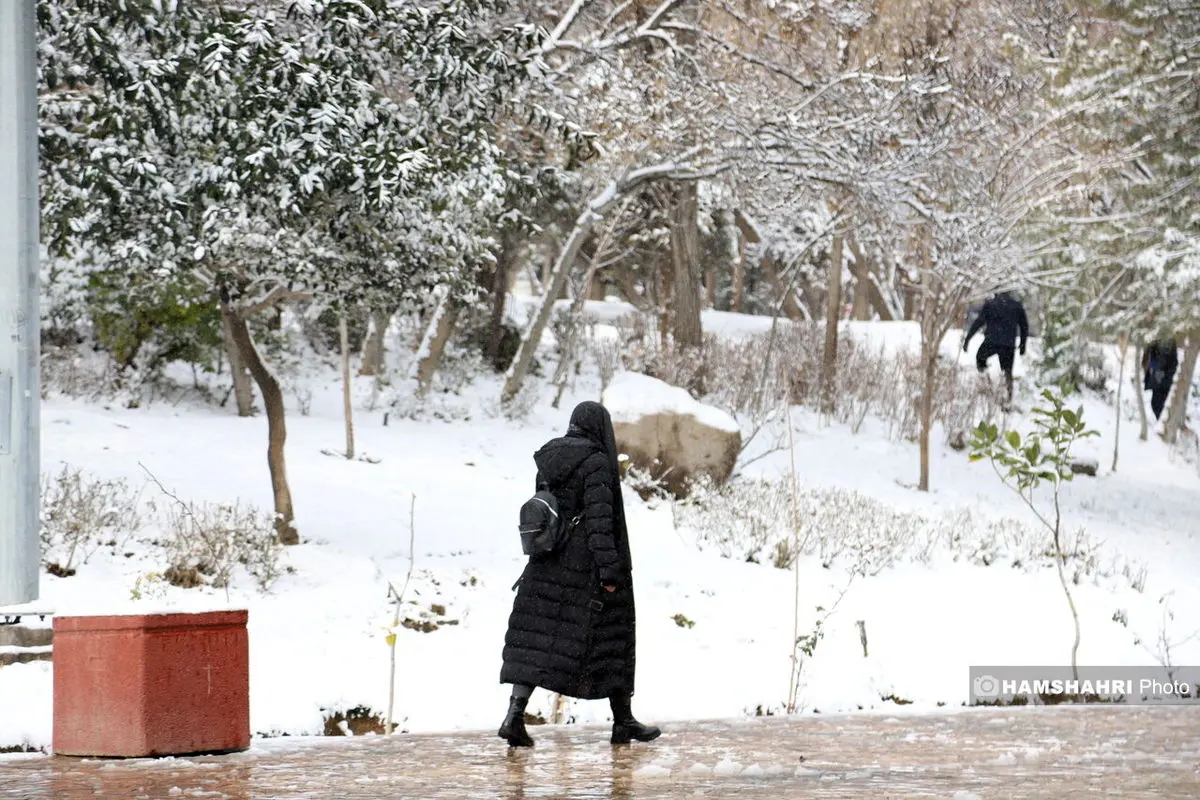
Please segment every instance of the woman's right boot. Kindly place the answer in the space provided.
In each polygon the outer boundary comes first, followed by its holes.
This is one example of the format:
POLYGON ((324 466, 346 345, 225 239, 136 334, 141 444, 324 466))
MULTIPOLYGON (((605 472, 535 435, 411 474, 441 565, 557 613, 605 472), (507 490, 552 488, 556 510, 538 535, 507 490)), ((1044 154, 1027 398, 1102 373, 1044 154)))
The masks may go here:
POLYGON ((508 712, 498 731, 498 736, 506 740, 511 747, 533 747, 534 743, 527 731, 525 725, 524 713, 529 697, 515 694, 510 698, 508 712))

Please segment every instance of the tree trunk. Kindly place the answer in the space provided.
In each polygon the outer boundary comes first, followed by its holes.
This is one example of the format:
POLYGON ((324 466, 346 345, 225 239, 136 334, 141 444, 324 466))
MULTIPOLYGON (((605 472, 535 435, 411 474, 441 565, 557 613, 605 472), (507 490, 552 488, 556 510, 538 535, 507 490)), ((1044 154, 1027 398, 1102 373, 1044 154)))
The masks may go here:
POLYGON ((925 228, 919 241, 919 250, 922 267, 920 315, 922 386, 919 410, 919 444, 920 472, 918 486, 919 491, 928 492, 930 485, 930 446, 937 358, 944 329, 940 326, 949 324, 942 318, 944 308, 949 304, 934 299, 941 297, 941 286, 933 286, 932 261, 932 250, 929 230, 925 228))
POLYGON ((285 448, 287 434, 283 394, 279 382, 263 361, 254 343, 245 320, 224 298, 221 304, 222 320, 227 324, 240 355, 257 384, 263 399, 268 421, 268 463, 273 490, 275 519, 274 526, 279 544, 290 545, 299 544, 300 540, 294 524, 294 510, 286 473, 285 448))
POLYGON ((1123 386, 1126 360, 1128 353, 1128 334, 1122 334, 1119 339, 1119 372, 1115 402, 1116 414, 1114 433, 1113 458, 1111 469, 1114 474, 1117 470, 1119 451, 1120 425, 1122 416, 1121 401, 1121 395, 1123 386))
POLYGON ((827 414, 833 413, 836 405, 835 387, 838 339, 838 325, 840 316, 842 264, 844 237, 840 234, 835 234, 832 241, 827 278, 826 326, 821 375, 822 397, 822 411, 827 414))
POLYGON ((699 246, 697 185, 691 182, 676 185, 675 202, 672 207, 670 238, 674 273, 673 333, 676 346, 682 349, 700 348, 703 343, 701 319, 702 302, 699 281, 699 246))
POLYGON ((731 297, 730 310, 736 313, 743 313, 743 300, 745 289, 745 265, 746 249, 744 239, 739 238, 739 244, 738 253, 733 264, 731 297))
MULTIPOLYGON (((731 310, 742 314, 745 290, 745 273, 746 257, 748 246, 761 243, 761 237, 750 220, 743 213, 740 209, 735 209, 733 213, 733 221, 738 233, 738 256, 734 266, 731 310)), ((765 264, 766 260, 765 255, 762 260, 765 264)), ((788 309, 784 308, 786 314, 788 309)))
POLYGON ((424 396, 431 386, 446 347, 456 326, 459 310, 446 291, 439 301, 430 319, 420 345, 415 366, 415 376, 417 383, 417 396, 424 396))
POLYGON ((854 259, 854 270, 855 280, 853 294, 853 320, 866 321, 871 319, 871 290, 873 286, 871 279, 871 265, 865 255, 855 242, 854 237, 850 237, 849 242, 854 259))
MULTIPOLYGON (((1149 432, 1149 419, 1146 409, 1143 384, 1142 383, 1142 370, 1134 370, 1132 377, 1132 381, 1136 403, 1138 408, 1140 420, 1140 424, 1139 441, 1147 441, 1149 432)), ((1141 351, 1140 345, 1137 352, 1141 351)))
POLYGON ((513 234, 508 230, 502 234, 500 250, 497 257, 493 279, 491 305, 489 320, 489 333, 486 350, 487 361, 494 365, 498 364, 504 335, 504 320, 510 274, 516 249, 513 234))
POLYGON ((566 341, 562 343, 562 353, 552 382, 556 389, 556 393, 552 403, 553 408, 558 409, 567 386, 572 369, 578 362, 579 341, 583 333, 584 324, 582 319, 587 300, 592 294, 592 290, 600 262, 610 243, 615 223, 610 223, 595 245, 581 286, 571 306, 566 341))
POLYGON ((611 270, 612 278, 621 298, 643 315, 648 315, 656 312, 656 305, 651 291, 644 291, 633 271, 619 264, 611 270))
POLYGON ((384 371, 385 346, 386 332, 391 320, 391 314, 387 312, 381 312, 375 311, 370 314, 370 328, 363 344, 362 361, 358 374, 362 376, 377 376, 384 371))
POLYGON ((345 426, 346 446, 345 455, 347 459, 353 459, 355 454, 352 400, 352 387, 350 367, 350 352, 348 328, 344 311, 339 317, 339 334, 342 364, 344 420, 345 426))
POLYGON ((657 312, 657 329, 660 349, 666 353, 670 348, 675 315, 674 304, 674 265, 671 258, 672 254, 668 251, 665 256, 656 259, 657 266, 653 273, 655 282, 653 291, 657 312))
POLYGON ((222 336, 225 348, 228 355, 238 416, 243 417, 253 416, 253 380, 242 357, 234 336, 229 320, 223 315, 222 320, 222 336))
POLYGON ((796 299, 796 295, 793 289, 783 282, 771 256, 764 254, 761 261, 761 265, 768 279, 775 288, 776 292, 781 298, 782 310, 787 318, 793 321, 801 321, 809 318, 796 299))
POLYGON ((937 341, 925 341, 933 337, 926 336, 923 330, 922 341, 922 389, 919 412, 919 435, 920 471, 918 487, 920 491, 928 492, 930 484, 930 445, 933 409, 933 398, 936 385, 937 341))
POLYGON ((1177 376, 1169 414, 1166 424, 1164 438, 1168 444, 1176 444, 1178 435, 1185 422, 1191 387, 1195 374, 1197 358, 1200 353, 1200 328, 1190 331, 1184 349, 1184 356, 1177 376))
POLYGON ((557 291, 552 292, 548 292, 546 287, 550 286, 553 280, 553 270, 554 260, 547 259, 542 265, 542 271, 538 278, 538 285, 544 293, 550 294, 551 297, 557 298, 563 287, 559 286, 557 291))
POLYGON ((868 275, 868 283, 867 290, 872 304, 881 321, 894 321, 897 317, 897 313, 888 303, 875 277, 868 275))
POLYGON ((584 326, 582 318, 586 300, 590 291, 590 285, 594 279, 597 264, 594 258, 585 277, 584 290, 579 293, 571 307, 566 341, 562 342, 562 352, 552 383, 556 388, 556 393, 552 402, 552 407, 558 409, 565 392, 572 369, 578 360, 579 341, 582 335, 584 326))

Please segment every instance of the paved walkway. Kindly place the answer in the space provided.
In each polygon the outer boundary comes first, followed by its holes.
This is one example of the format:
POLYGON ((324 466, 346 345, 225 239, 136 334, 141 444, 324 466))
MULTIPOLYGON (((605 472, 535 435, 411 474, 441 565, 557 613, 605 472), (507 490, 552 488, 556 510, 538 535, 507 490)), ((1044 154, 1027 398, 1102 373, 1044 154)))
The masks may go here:
POLYGON ((1155 799, 1200 797, 1200 708, 1085 707, 978 709, 952 714, 817 716, 674 724, 655 744, 612 747, 605 727, 534 727, 536 749, 512 752, 489 733, 354 738, 257 740, 249 752, 221 757, 116 761, 55 758, 0 759, 0 799, 36 800, 202 798, 209 800, 277 800, 305 798, 325 800, 469 798, 473 800, 532 800, 538 798, 645 800, 694 797, 775 800, 786 798, 940 798, 952 799, 1117 797, 1155 799))

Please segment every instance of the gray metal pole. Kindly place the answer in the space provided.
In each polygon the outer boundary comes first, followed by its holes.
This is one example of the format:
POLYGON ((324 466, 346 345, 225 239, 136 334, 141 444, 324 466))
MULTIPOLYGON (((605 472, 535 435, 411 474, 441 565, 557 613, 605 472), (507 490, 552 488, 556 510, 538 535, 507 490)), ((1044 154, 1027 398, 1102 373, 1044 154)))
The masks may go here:
POLYGON ((35 0, 0 0, 0 605, 26 603, 39 599, 39 409, 38 216, 37 131, 35 30, 35 0))

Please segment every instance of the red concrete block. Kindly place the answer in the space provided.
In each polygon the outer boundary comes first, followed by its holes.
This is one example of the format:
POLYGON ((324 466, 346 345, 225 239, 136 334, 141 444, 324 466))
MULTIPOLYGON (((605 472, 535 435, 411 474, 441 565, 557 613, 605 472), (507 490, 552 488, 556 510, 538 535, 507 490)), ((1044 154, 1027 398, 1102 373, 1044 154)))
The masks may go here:
POLYGON ((54 618, 54 701, 53 752, 63 755, 111 757, 137 757, 226 752, 246 749, 250 745, 247 610, 196 613, 59 617, 54 618))

